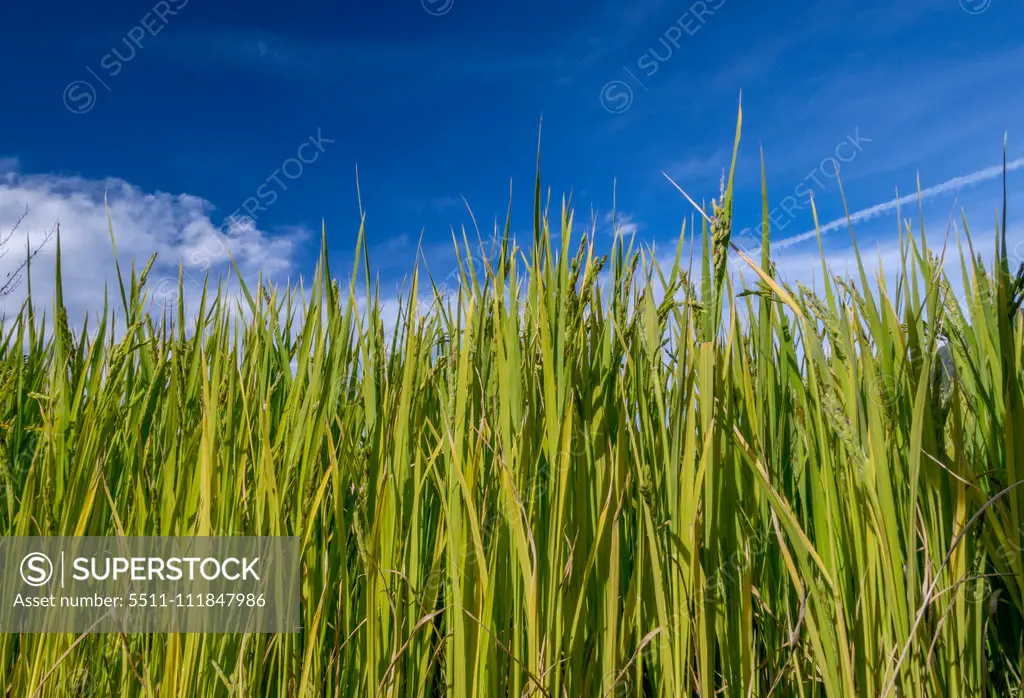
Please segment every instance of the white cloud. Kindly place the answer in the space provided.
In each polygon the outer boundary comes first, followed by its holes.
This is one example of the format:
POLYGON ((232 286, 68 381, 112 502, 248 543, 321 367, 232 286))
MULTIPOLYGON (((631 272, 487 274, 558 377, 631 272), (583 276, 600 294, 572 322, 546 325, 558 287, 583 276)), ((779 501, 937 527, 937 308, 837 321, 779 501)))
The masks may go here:
MULTIPOLYGON (((21 175, 0 169, 0 229, 5 235, 27 207, 28 213, 0 259, 0 279, 13 271, 24 258, 26 241, 34 248, 59 222, 60 228, 64 298, 72 328, 80 328, 88 313, 91 328, 102 309, 105 285, 113 311, 121 308, 104 197, 106 193, 119 263, 127 284, 133 261, 139 273, 154 252, 159 256, 148 278, 151 309, 158 314, 177 301, 167 293, 177 291, 178 263, 184 267, 184 299, 189 313, 197 307, 207 269, 213 288, 221 275, 230 289, 234 275, 228 255, 229 249, 248 284, 260 274, 276 282, 287 282, 287 276, 296 272, 295 257, 298 242, 308 235, 302 228, 289 228, 272 235, 254 225, 237 222, 228 227, 218 226, 210 217, 214 207, 209 201, 187 194, 149 193, 121 179, 96 180, 52 175, 21 175)), ((31 263, 31 282, 34 307, 52 317, 55 282, 56 241, 54 237, 31 263)), ((0 300, 0 309, 8 317, 16 314, 26 299, 27 278, 10 296, 0 300)))

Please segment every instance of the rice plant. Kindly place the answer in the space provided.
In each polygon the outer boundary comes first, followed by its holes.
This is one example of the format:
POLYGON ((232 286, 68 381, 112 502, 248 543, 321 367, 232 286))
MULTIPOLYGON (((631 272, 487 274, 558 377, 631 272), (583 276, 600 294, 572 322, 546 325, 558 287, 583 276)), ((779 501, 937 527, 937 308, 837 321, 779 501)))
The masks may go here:
POLYGON ((734 162, 718 198, 683 231, 669 263, 621 235, 608 255, 584 235, 575 242, 571 200, 551 212, 535 182, 533 239, 522 248, 504 225, 496 251, 480 257, 465 232, 459 241, 458 291, 443 295, 428 274, 413 270, 396 327, 387 331, 361 225, 355 262, 346 278, 333 276, 325 241, 311 288, 242 285, 240 304, 223 287, 205 288, 199 307, 156 313, 144 270, 126 270, 92 327, 72 328, 63 306, 59 252, 51 332, 30 301, 3 322, 0 355, 0 529, 4 535, 294 535, 302 538, 302 633, 282 635, 0 635, 0 683, 8 696, 706 696, 1019 696, 1024 668, 1024 325, 1024 270, 1009 269, 1005 211, 997 229, 996 259, 985 262, 974 250, 967 222, 930 245, 925 230, 902 229, 900 274, 890 279, 859 264, 850 279, 823 272, 818 293, 786 283, 772 268, 767 185, 763 185, 762 247, 757 261, 730 244, 734 162), (725 268, 738 255, 756 283, 739 290, 725 268), (958 301, 944 269, 947 259, 959 262, 965 296, 958 301))

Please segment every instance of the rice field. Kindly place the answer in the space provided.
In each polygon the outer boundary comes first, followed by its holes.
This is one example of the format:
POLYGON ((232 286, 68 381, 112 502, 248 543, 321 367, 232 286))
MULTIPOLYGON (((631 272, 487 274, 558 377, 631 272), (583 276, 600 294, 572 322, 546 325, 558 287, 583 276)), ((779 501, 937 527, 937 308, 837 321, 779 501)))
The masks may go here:
POLYGON ((0 351, 0 529, 3 535, 293 535, 302 538, 302 633, 275 635, 0 635, 0 682, 7 696, 569 696, 1007 696, 1024 691, 1024 356, 1024 271, 1009 268, 1004 211, 993 260, 976 255, 966 220, 951 231, 903 228, 901 273, 889 279, 862 263, 850 278, 823 274, 815 292, 777 278, 772 264, 765 185, 763 242, 756 260, 731 245, 732 171, 719 197, 698 214, 680 197, 684 226, 670 264, 623 236, 607 256, 577 230, 570 201, 551 209, 536 181, 533 240, 515 241, 506 225, 492 254, 473 254, 476 230, 458 236, 459 286, 445 293, 420 268, 411 272, 397 325, 386 329, 362 225, 355 261, 329 260, 325 242, 311 287, 244 286, 240 303, 220 285, 206 288, 200 306, 162 311, 154 304, 146 269, 120 269, 106 306, 84 325, 70 327, 59 284, 46 318, 29 304, 3 318, 0 351), (957 300, 947 268, 958 269, 965 296, 957 300), (746 289, 727 269, 741 262, 746 289))

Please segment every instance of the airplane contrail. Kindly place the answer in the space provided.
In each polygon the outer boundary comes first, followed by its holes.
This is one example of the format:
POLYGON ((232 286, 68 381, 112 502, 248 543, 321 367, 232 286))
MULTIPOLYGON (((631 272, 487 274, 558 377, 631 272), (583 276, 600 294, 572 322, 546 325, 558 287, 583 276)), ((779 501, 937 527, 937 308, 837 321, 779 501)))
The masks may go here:
MULTIPOLYGON (((922 200, 1002 176, 1004 170, 1003 165, 999 164, 968 174, 957 177, 923 190, 918 194, 917 192, 866 208, 851 214, 849 220, 853 223, 869 220, 905 204, 916 202, 919 196, 922 200)), ((771 243, 773 250, 786 247, 816 237, 818 231, 812 230, 771 243)), ((847 226, 847 218, 843 217, 819 226, 822 234, 847 226)), ((1013 171, 1024 167, 1024 157, 1006 163, 1006 171, 1013 171)))

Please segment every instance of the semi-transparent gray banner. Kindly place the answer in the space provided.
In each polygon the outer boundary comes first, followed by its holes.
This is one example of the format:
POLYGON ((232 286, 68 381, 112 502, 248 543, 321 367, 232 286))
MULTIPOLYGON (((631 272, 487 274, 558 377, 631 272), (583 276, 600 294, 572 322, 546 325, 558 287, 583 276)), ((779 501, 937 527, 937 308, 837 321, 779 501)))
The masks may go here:
POLYGON ((92 632, 155 633, 285 633, 300 631, 299 537, 0 537, 0 633, 92 632))

